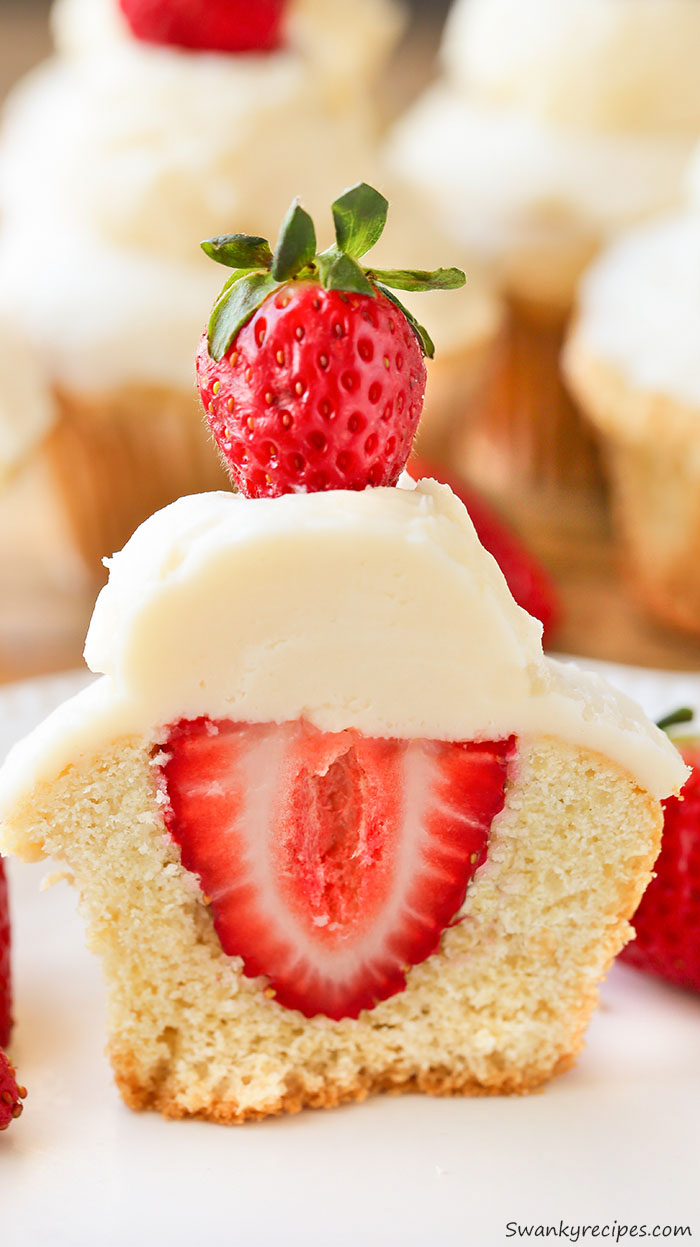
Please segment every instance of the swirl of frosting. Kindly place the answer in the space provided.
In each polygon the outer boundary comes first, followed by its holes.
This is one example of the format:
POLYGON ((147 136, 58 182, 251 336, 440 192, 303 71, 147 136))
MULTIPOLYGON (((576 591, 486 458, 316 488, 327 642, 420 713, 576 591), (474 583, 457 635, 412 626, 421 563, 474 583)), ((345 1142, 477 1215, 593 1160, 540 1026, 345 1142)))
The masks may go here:
POLYGON ((310 209, 321 216, 342 188, 366 173, 372 153, 369 117, 354 110, 333 111, 321 84, 310 75, 301 57, 288 53, 266 58, 242 58, 233 66, 229 57, 190 55, 126 44, 103 58, 49 62, 16 89, 7 111, 3 145, 3 207, 8 216, 23 215, 34 196, 52 201, 52 211, 93 231, 108 242, 173 255, 194 256, 200 239, 235 229, 255 233, 275 231, 293 194, 301 191, 310 209))
MULTIPOLYGON (((301 0, 291 0, 287 17, 287 46, 302 55, 313 73, 324 77, 330 90, 336 93, 351 91, 360 96, 368 83, 380 70, 403 25, 403 15, 395 0, 301 0)), ((116 0, 56 0, 52 12, 52 29, 58 53, 69 55, 92 55, 108 51, 120 43, 134 44, 133 38, 116 0)), ((240 65, 242 57, 226 58, 240 65)))
POLYGON ((700 83, 697 67, 700 50, 700 6, 696 0, 458 0, 450 18, 444 44, 444 58, 450 77, 483 103, 506 107, 516 106, 541 119, 567 127, 599 131, 696 134, 700 126, 700 83))

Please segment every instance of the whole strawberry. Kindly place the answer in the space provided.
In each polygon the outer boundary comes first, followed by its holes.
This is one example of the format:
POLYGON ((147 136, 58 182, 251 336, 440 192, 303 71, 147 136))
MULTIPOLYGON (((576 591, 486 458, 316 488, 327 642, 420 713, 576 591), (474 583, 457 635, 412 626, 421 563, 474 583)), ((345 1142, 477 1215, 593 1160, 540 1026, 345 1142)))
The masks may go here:
POLYGON ((671 797, 664 802, 664 828, 661 851, 655 866, 655 874, 632 921, 637 937, 626 947, 621 956, 629 964, 683 987, 700 992, 700 740, 676 741, 684 759, 692 770, 679 798, 671 797))
POLYGON ((22 1102, 27 1094, 26 1088, 17 1084, 15 1071, 4 1052, 0 1050, 0 1131, 4 1131, 8 1126, 22 1114, 23 1108, 22 1102))
POLYGON ((248 497, 273 497, 288 493, 394 485, 406 464, 423 405, 426 380, 425 355, 432 356, 434 347, 427 333, 402 306, 390 288, 409 290, 450 289, 464 284, 464 273, 453 268, 431 272, 370 269, 359 262, 381 237, 389 208, 385 198, 366 184, 358 184, 333 203, 336 243, 319 255, 313 221, 296 201, 288 211, 274 255, 266 239, 233 234, 202 243, 208 256, 235 270, 215 305, 197 357, 198 388, 208 421, 235 485, 248 497))
POLYGON ((118 0, 134 36, 145 42, 177 46, 195 51, 246 52, 269 52, 280 46, 282 19, 287 0, 118 0))
POLYGON ((10 927, 7 884, 3 862, 0 858, 0 1048, 4 1047, 9 1043, 11 1028, 11 988, 10 965, 10 927))

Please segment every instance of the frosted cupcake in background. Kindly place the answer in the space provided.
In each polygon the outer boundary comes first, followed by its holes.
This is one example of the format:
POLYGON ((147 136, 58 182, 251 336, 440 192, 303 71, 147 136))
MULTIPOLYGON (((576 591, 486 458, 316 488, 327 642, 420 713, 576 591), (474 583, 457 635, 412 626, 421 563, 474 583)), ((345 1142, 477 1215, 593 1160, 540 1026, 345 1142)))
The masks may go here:
POLYGON ((630 232, 603 254, 585 275, 580 290, 579 313, 563 358, 571 388, 601 439, 610 476, 616 516, 628 577, 641 602, 655 618, 700 638, 700 147, 690 169, 691 206, 685 213, 668 216, 630 232))
MULTIPOLYGON (((144 517, 181 494, 219 486, 223 477, 208 447, 195 400, 192 355, 202 330, 201 309, 211 303, 220 283, 217 271, 199 250, 197 239, 255 223, 274 232, 289 200, 300 191, 312 206, 327 203, 374 161, 376 126, 370 103, 375 79, 399 32, 402 16, 391 0, 338 0, 330 7, 313 0, 273 4, 279 15, 273 50, 213 53, 136 39, 117 0, 65 0, 53 9, 57 54, 21 82, 9 99, 0 145, 0 313, 36 351, 55 406, 52 442, 83 549, 92 545, 93 574, 101 573, 99 558, 119 547, 144 517)), ((245 4, 226 3, 228 34, 244 34, 255 13, 245 4)), ((124 0, 130 14, 139 6, 124 0)))
POLYGON ((489 399, 467 448, 467 458, 495 488, 535 487, 540 499, 548 486, 587 493, 600 477, 594 445, 568 400, 557 369, 561 343, 579 275, 604 243, 626 226, 674 206, 679 199, 683 172, 700 128, 700 7, 695 0, 457 0, 444 34, 442 76, 403 119, 393 134, 389 153, 394 167, 429 198, 447 228, 468 246, 481 248, 491 261, 510 300, 510 319, 489 399))

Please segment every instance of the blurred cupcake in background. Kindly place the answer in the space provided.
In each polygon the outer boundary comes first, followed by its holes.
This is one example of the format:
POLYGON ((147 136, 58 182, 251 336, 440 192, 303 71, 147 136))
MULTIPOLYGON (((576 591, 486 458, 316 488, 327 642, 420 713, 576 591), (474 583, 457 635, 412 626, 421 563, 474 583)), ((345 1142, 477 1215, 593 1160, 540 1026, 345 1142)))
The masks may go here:
POLYGON ((578 315, 565 351, 564 363, 570 386, 601 440, 610 477, 615 514, 629 581, 639 599, 654 618, 700 638, 700 147, 690 174, 691 206, 685 213, 670 215, 625 234, 595 261, 581 283, 578 315))
POLYGON ((428 198, 451 235, 487 256, 509 299, 509 317, 496 368, 477 423, 470 429, 465 454, 468 466, 494 488, 512 495, 520 488, 544 502, 549 492, 560 506, 564 495, 584 501, 597 490, 601 476, 594 442, 567 397, 557 363, 578 277, 597 251, 619 230, 678 203, 684 168, 700 128, 700 6, 696 0, 456 0, 444 34, 441 77, 399 123, 390 140, 389 155, 393 167, 428 198))
POLYGON ((267 230, 274 243, 283 212, 297 192, 319 217, 344 187, 375 169, 377 123, 371 103, 375 81, 401 29, 401 10, 390 0, 260 0, 211 0, 203 20, 188 24, 188 14, 202 11, 181 0, 59 0, 52 14, 57 53, 19 84, 8 101, 0 146, 0 317, 7 320, 38 354, 55 408, 52 450, 83 551, 90 553, 95 574, 102 555, 117 549, 148 514, 181 494, 219 486, 225 479, 207 439, 195 395, 192 361, 206 312, 221 287, 221 272, 199 251, 199 240, 222 232, 267 230))

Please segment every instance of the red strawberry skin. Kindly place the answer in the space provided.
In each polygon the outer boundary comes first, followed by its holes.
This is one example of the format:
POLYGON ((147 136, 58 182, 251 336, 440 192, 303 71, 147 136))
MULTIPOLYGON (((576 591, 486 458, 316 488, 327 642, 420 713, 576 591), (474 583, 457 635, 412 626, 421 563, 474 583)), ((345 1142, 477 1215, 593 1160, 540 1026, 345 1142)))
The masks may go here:
POLYGON ((6 1047, 9 1042, 12 1024, 11 1011, 12 1002, 11 995, 10 951, 10 925, 7 881, 3 862, 0 858, 0 1048, 6 1047))
POLYGON ((559 621, 561 612, 556 591, 545 569, 474 489, 454 474, 445 472, 442 468, 417 456, 412 456, 407 468, 415 480, 428 476, 449 486, 464 504, 471 518, 480 542, 495 559, 504 575, 515 602, 543 624, 543 640, 548 645, 559 621))
POLYGON ((700 744, 680 749, 685 761, 693 768, 679 798, 671 797, 664 802, 664 828, 661 851, 655 866, 655 874, 632 921, 637 936, 622 952, 621 959, 638 968, 682 987, 700 992, 700 744))
POLYGON ((4 1131, 8 1126, 22 1114, 23 1108, 22 1102, 27 1093, 25 1088, 18 1085, 15 1071, 4 1052, 0 1050, 0 1131, 4 1131))
POLYGON ((202 338, 197 359, 198 387, 208 422, 236 486, 248 497, 274 497, 291 492, 314 492, 332 489, 362 490, 369 485, 394 485, 406 463, 423 406, 427 373, 419 340, 400 311, 387 297, 327 290, 308 282, 291 282, 269 297, 240 331, 224 358, 217 364, 209 354, 206 335, 202 338))
POLYGON ((176 46, 196 51, 229 52, 270 52, 280 47, 282 20, 287 0, 119 0, 120 7, 135 37, 145 42, 176 46))
POLYGON ((491 823, 503 807, 508 768, 515 742, 479 743, 370 739, 355 731, 325 734, 300 721, 289 724, 247 724, 200 719, 177 724, 164 744, 160 774, 169 832, 181 848, 183 866, 199 876, 224 953, 242 958, 247 977, 266 976, 277 1003, 311 1017, 352 1018, 405 988, 407 970, 436 951, 442 934, 462 906, 470 880, 485 858, 491 823))

